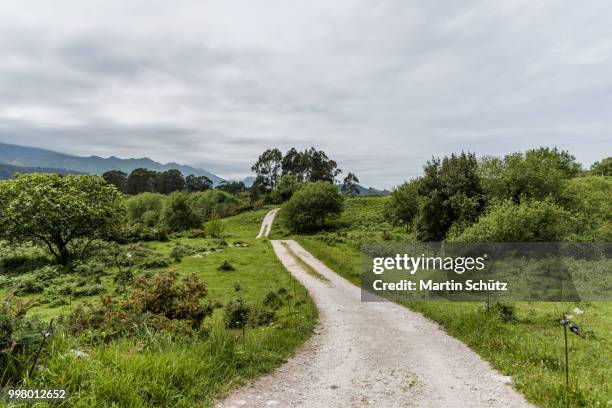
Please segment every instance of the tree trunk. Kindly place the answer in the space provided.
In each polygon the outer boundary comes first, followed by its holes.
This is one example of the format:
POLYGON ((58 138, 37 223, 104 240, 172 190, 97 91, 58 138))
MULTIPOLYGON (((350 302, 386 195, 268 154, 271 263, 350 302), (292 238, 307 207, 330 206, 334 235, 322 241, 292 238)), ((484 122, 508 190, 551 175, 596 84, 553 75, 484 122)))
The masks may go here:
POLYGON ((56 237, 55 241, 55 245, 57 249, 57 253, 55 255, 54 253, 57 263, 61 265, 67 265, 69 260, 69 252, 67 248, 67 244, 61 239, 56 237))

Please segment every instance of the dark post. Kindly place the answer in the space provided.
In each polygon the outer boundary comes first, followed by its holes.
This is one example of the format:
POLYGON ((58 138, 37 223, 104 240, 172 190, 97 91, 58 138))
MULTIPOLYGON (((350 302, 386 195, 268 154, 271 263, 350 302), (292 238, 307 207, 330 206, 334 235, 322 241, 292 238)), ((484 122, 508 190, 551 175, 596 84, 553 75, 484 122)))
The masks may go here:
POLYGON ((38 350, 34 360, 28 376, 31 377, 33 373, 43 348, 45 344, 47 337, 51 336, 51 331, 53 323, 53 319, 51 319, 48 329, 42 333, 43 337, 41 344, 38 350))

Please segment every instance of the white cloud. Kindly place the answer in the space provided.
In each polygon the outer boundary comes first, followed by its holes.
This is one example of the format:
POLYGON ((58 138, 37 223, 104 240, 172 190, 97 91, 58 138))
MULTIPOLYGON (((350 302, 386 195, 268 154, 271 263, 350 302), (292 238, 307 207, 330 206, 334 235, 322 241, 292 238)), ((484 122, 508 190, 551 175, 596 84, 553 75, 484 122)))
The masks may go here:
POLYGON ((420 172, 421 165, 432 156, 470 148, 480 154, 500 154, 541 145, 554 145, 571 150, 585 165, 609 153, 612 98, 612 17, 612 4, 605 2, 510 1, 426 2, 345 0, 300 2, 274 1, 74 1, 24 1, 5 4, 0 20, 0 140, 87 155, 148 156, 158 160, 196 163, 227 177, 244 176, 260 151, 270 146, 305 148, 312 145, 327 151, 347 171, 355 171, 365 184, 388 188, 420 172))

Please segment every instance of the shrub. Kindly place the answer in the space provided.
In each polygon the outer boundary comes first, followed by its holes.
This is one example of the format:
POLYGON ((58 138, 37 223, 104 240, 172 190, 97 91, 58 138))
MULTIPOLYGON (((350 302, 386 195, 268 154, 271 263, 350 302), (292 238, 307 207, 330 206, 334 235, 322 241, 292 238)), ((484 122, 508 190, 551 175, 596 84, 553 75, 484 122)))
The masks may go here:
POLYGON ((218 271, 225 272, 234 271, 235 269, 235 268, 228 260, 224 260, 222 264, 217 268, 218 271))
POLYGON ((212 313, 212 306, 201 304, 207 294, 207 286, 194 274, 185 277, 179 281, 176 274, 170 272, 166 272, 149 279, 143 276, 137 276, 126 299, 121 301, 114 300, 109 297, 102 297, 99 305, 86 305, 78 308, 68 316, 68 326, 71 333, 76 334, 82 333, 88 329, 98 329, 96 336, 101 340, 108 340, 123 335, 139 335, 148 327, 172 332, 191 333, 193 329, 198 329, 204 319, 212 313))
POLYGON ((281 307, 283 304, 283 302, 281 298, 278 293, 273 291, 268 291, 270 292, 267 292, 263 299, 262 304, 273 309, 277 309, 281 307))
POLYGON ((169 231, 183 231, 199 227, 203 220, 192 208, 190 205, 189 193, 181 192, 173 192, 168 198, 163 209, 162 219, 164 226, 168 228, 169 231))
POLYGON ((256 327, 260 326, 269 325, 273 320, 276 312, 272 309, 270 309, 260 306, 257 307, 251 307, 250 312, 248 318, 248 324, 252 327, 256 327))
POLYGON ((145 269, 154 269, 163 268, 168 266, 173 262, 169 258, 160 256, 152 256, 154 257, 149 257, 144 260, 137 265, 145 269))
POLYGON ((461 234, 450 237, 451 242, 554 242, 563 240, 571 230, 571 214, 548 198, 544 201, 525 201, 517 205, 509 200, 494 206, 473 225, 465 229, 461 234))
POLYGON ((13 279, 13 283, 14 293, 18 296, 35 293, 42 293, 52 279, 57 278, 60 274, 60 269, 56 266, 47 266, 20 276, 13 279))
POLYGON ((386 219, 395 224, 403 225, 409 228, 414 224, 418 209, 418 179, 416 179, 405 183, 394 189, 390 196, 390 198, 385 205, 384 212, 386 219))
POLYGON ((188 252, 186 248, 179 244, 173 247, 170 253, 170 257, 177 263, 181 262, 183 257, 187 255, 188 252))
POLYGON ((100 284, 94 284, 90 285, 85 285, 80 287, 74 288, 72 292, 73 296, 78 297, 94 296, 102 293, 106 292, 106 288, 100 284))
POLYGON ((206 223, 205 228, 206 234, 214 238, 222 238, 225 227, 223 223, 216 214, 212 219, 206 223))
POLYGON ((224 314, 224 320, 226 328, 239 328, 243 327, 247 324, 249 317, 251 313, 251 307, 245 303, 242 298, 236 298, 227 303, 225 307, 224 314))
POLYGON ((336 186, 330 183, 316 182, 314 183, 305 183, 303 187, 297 191, 285 205, 281 213, 286 227, 293 232, 304 232, 316 230, 323 227, 329 218, 340 214, 343 206, 343 198, 336 186))
POLYGON ((99 277, 104 276, 108 273, 107 266, 100 262, 95 260, 90 260, 86 262, 80 262, 73 265, 73 272, 80 276, 84 276, 99 277))
POLYGON ((280 204, 290 199, 296 191, 300 188, 301 184, 298 180, 296 176, 290 175, 283 175, 272 191, 271 196, 272 202, 280 204))
POLYGON ((20 385, 25 374, 32 364, 32 359, 39 347, 42 338, 41 333, 47 328, 47 324, 36 318, 26 317, 26 313, 31 306, 31 302, 23 302, 10 297, 0 300, 0 368, 0 386, 13 386, 20 385))
POLYGON ((161 214, 166 197, 160 194, 146 192, 128 198, 126 202, 128 221, 133 224, 141 224, 148 227, 154 227, 159 224, 161 218, 161 214))

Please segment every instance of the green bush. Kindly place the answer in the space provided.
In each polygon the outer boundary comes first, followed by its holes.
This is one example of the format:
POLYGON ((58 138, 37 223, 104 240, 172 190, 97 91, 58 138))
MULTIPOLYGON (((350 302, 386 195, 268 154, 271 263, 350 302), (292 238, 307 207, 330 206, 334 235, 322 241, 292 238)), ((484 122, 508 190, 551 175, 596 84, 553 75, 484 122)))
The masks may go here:
POLYGON ((42 338, 41 332, 46 329, 47 325, 38 319, 26 317, 26 313, 32 304, 23 302, 10 297, 0 300, 0 386, 17 386, 22 384, 22 379, 32 364, 32 360, 40 345, 42 338))
POLYGON ((298 180, 296 176, 290 175, 283 175, 278 182, 274 188, 271 193, 271 198, 272 202, 280 204, 290 199, 293 195, 301 186, 301 184, 298 180))
POLYGON ((197 228, 202 224, 203 218, 194 210, 190 204, 191 199, 189 193, 183 192, 174 192, 168 197, 163 209, 162 218, 164 226, 170 231, 182 231, 197 228))
POLYGON ((72 295, 76 297, 81 297, 94 296, 106 292, 106 288, 100 284, 90 284, 92 285, 87 285, 79 287, 73 289, 72 295))
POLYGON ((249 317, 251 313, 251 307, 241 298, 237 298, 228 302, 225 307, 224 312, 224 320, 226 328, 240 328, 245 326, 248 322, 249 317))
POLYGON ((234 271, 235 269, 235 268, 228 260, 224 260, 222 264, 217 268, 218 271, 225 272, 234 271))
POLYGON ((571 213, 549 199, 542 201, 526 201, 516 204, 510 200, 505 201, 492 207, 486 214, 482 215, 476 223, 466 229, 460 234, 450 237, 448 241, 455 242, 552 242, 560 241, 567 237, 571 230, 572 222, 571 213))
POLYGON ((126 204, 128 217, 128 221, 133 224, 141 224, 150 227, 154 227, 159 224, 166 197, 160 194, 147 192, 126 198, 126 204))
POLYGON ((337 216, 341 213, 343 206, 343 197, 339 192, 336 186, 330 183, 317 182, 313 183, 307 183, 295 193, 289 201, 285 204, 281 213, 285 225, 291 232, 304 232, 313 231, 322 228, 329 219, 333 216, 337 216))
POLYGON ((418 209, 418 178, 405 183, 394 189, 384 208, 385 218, 395 224, 403 225, 409 228, 414 224, 418 209))
POLYGON ((209 220, 211 221, 206 222, 205 227, 206 234, 214 238, 222 238, 225 227, 223 223, 216 214, 209 220))
POLYGON ((170 272, 166 272, 149 279, 143 276, 136 276, 127 297, 123 300, 115 300, 107 296, 101 298, 101 303, 94 305, 85 305, 77 308, 67 317, 67 327, 72 334, 90 333, 95 340, 104 341, 115 339, 122 336, 140 336, 145 334, 149 328, 171 332, 191 334, 200 327, 203 320, 212 313, 212 307, 202 303, 207 295, 207 286, 194 273, 179 280, 176 274, 170 272))

